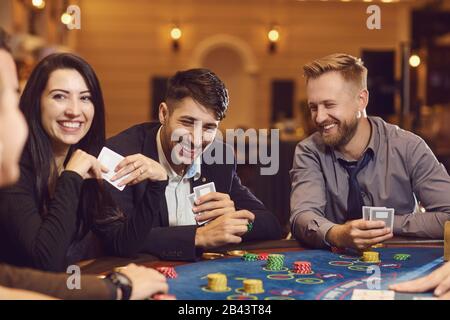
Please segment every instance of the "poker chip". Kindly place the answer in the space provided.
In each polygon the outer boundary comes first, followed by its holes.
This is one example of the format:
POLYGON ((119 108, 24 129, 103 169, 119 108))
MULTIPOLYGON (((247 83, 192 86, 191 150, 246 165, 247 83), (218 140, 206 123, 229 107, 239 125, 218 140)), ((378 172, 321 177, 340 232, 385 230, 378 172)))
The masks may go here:
POLYGON ((152 299, 155 300, 176 300, 176 296, 175 295, 167 294, 156 294, 152 296, 152 299))
POLYGON ((173 279, 178 277, 177 273, 176 272, 174 267, 158 267, 155 269, 164 275, 168 278, 173 279))
POLYGON ((411 256, 410 254, 395 254, 394 257, 395 260, 402 261, 408 260, 411 256))
POLYGON ((269 259, 268 258, 269 254, 267 253, 262 253, 258 254, 258 255, 257 259, 261 261, 269 259))
POLYGON ((243 279, 244 292, 248 294, 257 294, 262 293, 264 292, 262 280, 256 279, 245 279, 244 281, 243 279))
POLYGON ((366 251, 364 252, 363 253, 362 260, 365 262, 371 262, 375 263, 380 262, 379 253, 374 251, 366 251))
POLYGON ((269 254, 268 257, 266 267, 266 269, 274 271, 278 271, 283 269, 284 265, 284 255, 280 254, 269 254))
POLYGON ((293 264, 293 272, 299 274, 308 274, 312 273, 312 270, 311 263, 307 261, 295 261, 293 264))
POLYGON ((239 257, 245 256, 243 255, 247 253, 247 251, 241 250, 230 250, 232 251, 227 251, 227 255, 239 257))
POLYGON ((202 258, 206 260, 213 260, 217 259, 224 258, 224 254, 218 253, 207 252, 202 254, 202 258))
POLYGON ((214 274, 209 274, 207 275, 208 283, 207 289, 208 289, 215 292, 221 292, 226 291, 228 290, 227 283, 227 278, 225 274, 219 273, 212 273, 214 274))
POLYGON ((253 228, 253 223, 251 222, 250 221, 247 225, 247 232, 250 232, 253 228))
POLYGON ((246 261, 257 261, 258 259, 258 255, 253 253, 245 253, 242 257, 243 260, 246 261))

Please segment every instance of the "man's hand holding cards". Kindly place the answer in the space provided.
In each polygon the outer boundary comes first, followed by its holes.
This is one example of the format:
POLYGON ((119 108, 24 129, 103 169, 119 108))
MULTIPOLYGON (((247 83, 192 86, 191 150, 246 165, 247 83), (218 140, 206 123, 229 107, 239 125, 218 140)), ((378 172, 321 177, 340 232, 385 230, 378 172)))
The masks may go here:
POLYGON ((394 209, 392 209, 381 207, 362 207, 362 219, 348 221, 344 224, 340 225, 336 225, 331 228, 326 235, 327 242, 336 247, 351 248, 362 250, 366 249, 374 245, 387 240, 393 237, 393 229, 394 209))
POLYGON ((381 207, 377 207, 363 206, 362 209, 363 220, 376 221, 384 221, 386 226, 392 230, 393 230, 395 209, 391 208, 381 207))
POLYGON ((194 188, 194 195, 195 203, 194 201, 193 211, 196 216, 196 221, 200 224, 206 223, 206 222, 228 213, 235 212, 234 202, 230 198, 228 194, 216 192, 215 186, 213 182, 200 186, 194 188))

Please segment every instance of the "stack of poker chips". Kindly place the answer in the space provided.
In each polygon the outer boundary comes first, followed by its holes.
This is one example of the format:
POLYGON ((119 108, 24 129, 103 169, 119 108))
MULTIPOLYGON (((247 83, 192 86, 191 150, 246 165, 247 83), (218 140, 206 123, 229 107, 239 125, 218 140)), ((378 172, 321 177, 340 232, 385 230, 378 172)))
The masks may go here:
POLYGON ((177 278, 177 276, 178 276, 175 270, 175 268, 171 267, 158 267, 155 269, 161 273, 167 277, 165 278, 172 278, 170 279, 177 278))
POLYGON ((307 261, 295 261, 293 264, 293 272, 299 274, 311 274, 312 272, 311 263, 307 261))
POLYGON ((228 290, 227 283, 227 278, 225 274, 218 273, 215 273, 211 274, 207 274, 208 284, 207 288, 212 291, 219 292, 227 291, 228 290))
POLYGON ((268 253, 260 253, 257 258, 259 260, 267 260, 269 255, 268 253))
POLYGON ((244 281, 243 279, 244 291, 245 293, 250 294, 257 294, 262 293, 264 292, 262 280, 256 279, 245 279, 244 281))
POLYGON ((284 255, 280 254, 269 254, 268 257, 266 267, 267 270, 278 271, 282 270, 284 266, 284 255))
POLYGON ((242 257, 243 260, 246 261, 257 261, 258 259, 258 255, 253 253, 245 253, 242 257))
POLYGON ((409 259, 411 255, 409 254, 395 254, 394 257, 395 261, 396 260, 404 261, 409 259))
POLYGON ((379 257, 379 253, 374 251, 367 251, 363 252, 362 260, 365 262, 374 263, 376 263, 380 261, 379 257))

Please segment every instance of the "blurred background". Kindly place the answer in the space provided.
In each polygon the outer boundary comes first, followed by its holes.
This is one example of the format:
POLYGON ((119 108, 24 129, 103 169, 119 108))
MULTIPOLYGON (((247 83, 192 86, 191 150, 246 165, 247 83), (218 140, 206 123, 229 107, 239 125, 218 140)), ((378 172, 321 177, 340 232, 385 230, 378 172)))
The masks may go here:
MULTIPOLYGON (((107 111, 107 135, 111 136, 135 124, 157 119, 158 106, 164 96, 167 79, 178 70, 199 67, 209 67, 225 81, 230 93, 230 108, 220 128, 280 128, 280 170, 275 176, 260 176, 259 165, 245 164, 238 167, 240 178, 277 216, 286 229, 289 215, 289 172, 296 143, 313 132, 306 104, 305 87, 300 68, 313 59, 337 52, 348 53, 362 58, 369 70, 368 83, 370 94, 368 114, 379 116, 423 137, 448 170, 450 166, 450 0, 213 0, 0 0, 0 25, 12 35, 12 45, 22 86, 37 62, 50 53, 64 51, 77 53, 86 59, 95 69, 102 85, 107 111), (375 14, 373 4, 379 8, 380 28, 372 28, 375 14)), ((243 157, 258 150, 257 144, 248 147, 243 157)))

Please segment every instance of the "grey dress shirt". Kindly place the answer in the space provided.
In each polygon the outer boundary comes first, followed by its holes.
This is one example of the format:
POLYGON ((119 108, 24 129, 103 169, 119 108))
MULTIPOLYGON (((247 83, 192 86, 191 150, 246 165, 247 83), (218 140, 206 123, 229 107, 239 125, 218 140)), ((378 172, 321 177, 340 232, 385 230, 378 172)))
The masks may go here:
MULTIPOLYGON (((373 152, 373 157, 359 173, 357 179, 362 191, 364 205, 395 208, 394 235, 425 237, 430 238, 443 238, 444 223, 450 219, 450 178, 445 168, 436 158, 423 139, 412 133, 390 124, 377 117, 368 117, 372 130, 371 137, 365 153, 370 148, 373 152), (418 202, 424 208, 426 212, 419 211, 418 202)), ((339 163, 338 159, 344 159, 341 153, 325 145, 319 133, 316 132, 298 144, 294 156, 293 167, 290 174, 292 184, 291 199, 291 228, 293 236, 305 244, 315 247, 323 247, 327 245, 325 238, 330 228, 336 224, 344 224, 347 220, 348 174, 345 168, 339 163)))

